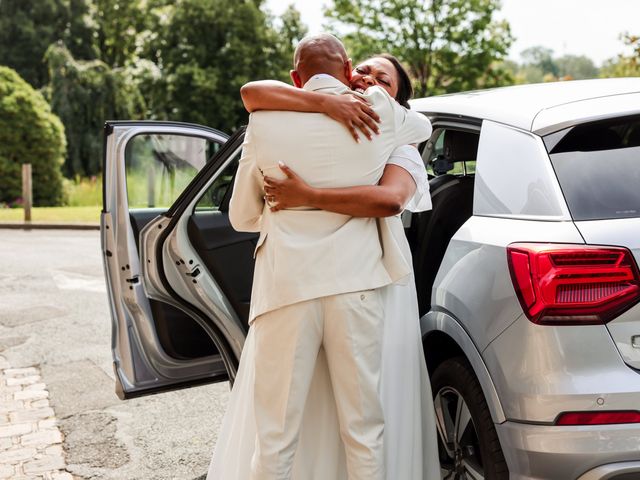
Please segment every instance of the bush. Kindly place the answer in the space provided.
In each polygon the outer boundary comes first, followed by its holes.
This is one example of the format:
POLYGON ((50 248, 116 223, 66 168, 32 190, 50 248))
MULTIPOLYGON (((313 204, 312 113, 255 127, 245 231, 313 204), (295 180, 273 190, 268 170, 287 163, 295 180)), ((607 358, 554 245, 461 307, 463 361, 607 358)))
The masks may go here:
POLYGON ((33 179, 33 197, 34 205, 43 206, 61 205, 66 201, 62 185, 61 167, 65 157, 66 143, 64 128, 59 118, 55 115, 41 93, 35 90, 13 70, 7 67, 0 66, 0 202, 12 204, 22 195, 21 176, 21 164, 31 163, 33 179))

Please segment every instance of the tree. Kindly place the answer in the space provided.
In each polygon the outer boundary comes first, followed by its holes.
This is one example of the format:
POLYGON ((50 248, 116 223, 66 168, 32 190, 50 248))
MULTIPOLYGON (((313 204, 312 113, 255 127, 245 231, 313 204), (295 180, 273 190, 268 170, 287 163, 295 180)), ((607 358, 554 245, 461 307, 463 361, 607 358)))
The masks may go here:
POLYGON ((94 0, 94 12, 96 47, 99 53, 98 58, 111 67, 123 67, 136 58, 138 38, 147 26, 146 20, 147 2, 143 0, 94 0))
POLYGON ((39 87, 46 83, 46 68, 42 61, 43 54, 50 43, 56 40, 63 33, 65 20, 64 8, 61 0, 2 0, 0 4, 0 64, 9 66, 17 71, 21 77, 34 86, 39 87))
POLYGON ((629 55, 620 55, 616 58, 611 59, 605 62, 601 69, 600 74, 603 77, 629 77, 640 76, 640 36, 628 34, 623 34, 622 39, 626 46, 631 48, 632 53, 629 55))
POLYGON ((0 0, 0 64, 6 65, 14 69, 34 87, 39 88, 47 84, 47 68, 43 60, 43 55, 50 44, 59 40, 68 41, 71 51, 80 58, 95 58, 95 51, 92 46, 92 33, 87 0, 0 0))
POLYGON ((285 65, 282 70, 289 70, 288 66, 293 66, 293 54, 295 47, 299 40, 303 38, 307 33, 308 29, 300 17, 300 12, 291 4, 282 14, 280 18, 280 26, 276 27, 276 31, 274 37, 277 42, 277 46, 280 51, 282 60, 285 65))
POLYGON ((51 83, 47 91, 53 111, 57 114, 66 126, 69 145, 68 155, 64 165, 64 173, 70 177, 77 175, 85 176, 98 174, 101 170, 102 146, 102 128, 105 120, 130 119, 142 119, 145 113, 145 103, 131 72, 127 69, 113 69, 100 60, 86 61, 76 61, 66 47, 62 43, 52 45, 47 51, 45 57, 49 68, 51 83))
POLYGON ((558 77, 565 79, 583 79, 598 78, 599 70, 595 65, 591 59, 585 56, 569 55, 565 55, 554 60, 558 68, 558 77))
POLYGON ((62 177, 60 168, 64 160, 66 144, 63 126, 58 117, 51 112, 51 108, 42 95, 34 89, 12 69, 0 66, 0 179, 0 202, 12 202, 21 196, 21 164, 32 163, 34 205, 49 206, 62 204, 65 200, 62 185, 62 177))
POLYGON ((158 5, 155 11, 156 31, 150 35, 143 56, 153 61, 159 70, 147 69, 143 83, 149 95, 153 117, 199 123, 229 132, 246 121, 247 116, 239 97, 240 87, 249 80, 268 78, 287 79, 291 63, 292 38, 304 31, 293 13, 285 17, 281 29, 274 28, 270 19, 259 8, 262 2, 254 0, 180 0, 171 5, 158 5))
POLYGON ((407 64, 415 83, 416 95, 428 95, 501 85, 510 82, 507 71, 500 67, 500 60, 504 59, 513 40, 507 22, 494 20, 494 14, 500 6, 499 0, 335 0, 325 13, 330 20, 330 29, 343 38, 351 54, 357 59, 385 51, 395 55, 407 64))
POLYGON ((557 64, 553 57, 554 53, 552 49, 540 46, 535 46, 524 50, 521 54, 523 61, 523 65, 526 67, 532 67, 541 72, 543 77, 548 74, 550 74, 554 77, 558 77, 559 73, 559 69, 557 64))

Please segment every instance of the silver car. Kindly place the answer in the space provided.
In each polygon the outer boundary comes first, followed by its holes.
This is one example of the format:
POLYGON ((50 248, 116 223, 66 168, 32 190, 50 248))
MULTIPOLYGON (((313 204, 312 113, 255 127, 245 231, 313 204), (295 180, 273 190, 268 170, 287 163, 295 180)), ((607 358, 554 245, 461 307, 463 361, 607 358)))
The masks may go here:
MULTIPOLYGON (((431 178, 432 211, 403 217, 413 254, 425 355, 431 378, 438 424, 442 475, 448 479, 640 480, 640 120, 640 79, 615 79, 519 86, 414 100, 412 107, 430 117, 434 127, 433 137, 420 148, 431 178)), ((107 122, 105 129, 104 201, 101 235, 113 326, 112 344, 117 393, 122 399, 209 382, 233 380, 246 333, 256 235, 234 232, 228 221, 228 207, 244 131, 229 137, 218 131, 195 125, 155 122, 107 122)))

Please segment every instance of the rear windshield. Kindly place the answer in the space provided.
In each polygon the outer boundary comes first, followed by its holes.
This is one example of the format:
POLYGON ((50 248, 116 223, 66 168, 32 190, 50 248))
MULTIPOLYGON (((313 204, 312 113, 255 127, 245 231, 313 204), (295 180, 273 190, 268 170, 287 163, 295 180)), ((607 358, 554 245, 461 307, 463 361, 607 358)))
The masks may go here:
POLYGON ((545 142, 550 150, 550 157, 561 187, 574 220, 589 220, 640 217, 640 116, 633 116, 576 126, 545 138, 545 142))

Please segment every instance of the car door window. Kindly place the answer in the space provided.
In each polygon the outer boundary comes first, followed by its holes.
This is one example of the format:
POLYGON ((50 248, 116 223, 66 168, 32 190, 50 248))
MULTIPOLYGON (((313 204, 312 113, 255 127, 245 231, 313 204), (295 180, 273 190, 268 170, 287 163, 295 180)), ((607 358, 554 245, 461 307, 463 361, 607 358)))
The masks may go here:
MULTIPOLYGON (((436 138, 431 140, 433 147, 429 150, 425 152, 425 158, 427 159, 426 166, 428 174, 433 177, 439 175, 434 170, 434 164, 436 160, 445 158, 445 140, 448 129, 436 129, 435 134, 436 138)), ((469 155, 462 161, 457 161, 451 164, 451 168, 446 173, 452 175, 471 175, 475 174, 476 168, 476 154, 469 155)), ((462 137, 450 142, 452 147, 457 147, 457 142, 467 142, 470 137, 462 137)), ((444 173, 439 172, 440 176, 444 173)), ((464 150, 470 150, 468 147, 464 150)))
POLYGON ((129 208, 168 208, 176 199, 198 172, 215 154, 220 149, 220 144, 201 137, 184 135, 157 133, 146 133, 135 136, 128 142, 125 152, 125 162, 127 189, 127 195, 129 208))
POLYGON ((196 205, 196 212, 205 211, 218 211, 222 205, 233 182, 238 166, 241 154, 240 147, 231 157, 227 164, 223 167, 221 172, 203 194, 196 205))

